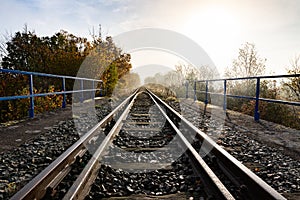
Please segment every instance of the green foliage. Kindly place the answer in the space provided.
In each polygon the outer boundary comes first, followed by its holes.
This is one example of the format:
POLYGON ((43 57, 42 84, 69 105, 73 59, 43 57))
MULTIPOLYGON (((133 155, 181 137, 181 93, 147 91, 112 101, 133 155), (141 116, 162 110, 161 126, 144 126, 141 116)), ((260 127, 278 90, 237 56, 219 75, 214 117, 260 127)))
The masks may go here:
MULTIPOLYGON (((8 101, 0 101, 0 106, 1 110, 0 117, 0 122, 4 122, 12 120, 19 120, 27 116, 28 116, 28 110, 30 106, 30 102, 28 97, 23 99, 8 101)), ((45 111, 49 111, 61 107, 62 103, 63 100, 61 95, 49 95, 51 96, 39 97, 35 97, 34 101, 35 101, 34 110, 35 108, 35 113, 41 113, 45 111)), ((15 92, 12 96, 24 96, 29 95, 29 87, 25 87, 21 90, 19 90, 15 92)), ((55 91, 55 90, 54 86, 50 86, 47 90, 39 91, 38 92, 35 88, 34 91, 36 94, 43 93, 50 93, 55 91)))
MULTIPOLYGON (((237 58, 233 60, 232 67, 226 69, 225 72, 225 76, 230 78, 247 77, 262 75, 265 73, 265 65, 266 59, 259 56, 256 49, 255 44, 246 42, 248 43, 243 44, 241 49, 240 47, 239 52, 239 53, 237 58)), ((228 88, 232 87, 233 92, 238 92, 240 96, 241 95, 245 95, 254 96, 255 94, 255 79, 248 79, 250 80, 238 81, 231 81, 227 83, 228 88)), ((236 101, 240 103, 243 100, 238 100, 236 101)))
MULTIPOLYGON (((55 95, 50 95, 43 97, 35 97, 35 110, 37 113, 41 113, 45 111, 48 111, 53 110, 62 106, 63 98, 63 96, 54 94, 55 95)), ((51 86, 49 86, 48 90, 39 91, 35 90, 35 93, 51 93, 55 92, 55 89, 53 85, 51 86)))
MULTIPOLYGON (((287 98, 294 101, 300 101, 300 76, 296 77, 289 78, 289 81, 283 83, 287 98)), ((288 69, 288 74, 300 74, 300 55, 297 55, 291 62, 291 66, 289 70, 288 69)))
MULTIPOLYGON (((257 54, 254 44, 246 43, 239 51, 239 55, 237 59, 234 60, 232 68, 226 70, 226 76, 231 77, 245 77, 261 75, 264 73, 265 67, 264 63, 266 59, 261 59, 257 54)), ((264 102, 266 101, 259 101, 259 106, 260 118, 294 128, 300 129, 300 108, 283 104, 264 102)), ((289 81, 280 85, 275 81, 269 81, 263 80, 260 84, 260 98, 289 100, 294 101, 300 99, 300 87, 299 76, 294 78, 290 78, 289 81)), ((256 80, 227 81, 227 93, 235 95, 255 97, 256 91, 256 80)), ((255 101, 251 100, 235 98, 227 98, 227 108, 253 116, 254 115, 255 101)), ((290 74, 300 73, 300 68, 298 62, 300 57, 297 57, 292 64, 292 69, 287 72, 290 74)))
MULTIPOLYGON (((27 31, 26 26, 23 32, 16 32, 14 36, 6 43, 5 55, 1 54, 2 61, 1 66, 2 68, 62 75, 87 77, 88 78, 103 79, 103 84, 109 95, 111 94, 118 80, 128 73, 131 68, 130 59, 130 54, 122 53, 121 49, 115 45, 111 37, 106 37, 105 41, 101 38, 93 37, 93 41, 89 42, 86 38, 78 37, 63 30, 49 37, 39 37, 33 32, 27 31), (79 69, 83 68, 82 73, 78 74, 79 69)), ((13 96, 27 93, 29 84, 27 76, 4 74, 0 73, 0 96, 13 96)), ((1 114, 0 121, 16 119, 26 116, 29 103, 28 99, 0 102, 1 114), (18 111, 13 113, 16 109, 18 111)), ((37 93, 56 91, 61 91, 62 85, 61 79, 34 76, 34 85, 37 93)), ((52 96, 35 98, 36 111, 41 112, 45 110, 52 109, 60 106, 62 96, 52 96)), ((74 81, 66 79, 66 91, 73 90, 74 81)))
MULTIPOLYGON (((293 111, 293 107, 287 105, 262 101, 259 101, 259 106, 260 118, 269 121, 284 125, 290 127, 300 129, 300 123, 299 114, 293 111)), ((228 98, 227 104, 227 108, 233 110, 244 113, 249 115, 254 116, 255 100, 240 99, 232 98, 228 98)), ((282 99, 281 93, 282 89, 281 87, 277 85, 276 81, 267 81, 265 80, 261 82, 260 93, 260 98, 275 99, 282 99)), ((255 85, 251 86, 254 87, 255 85)), ((238 90, 237 88, 234 89, 238 90)))
POLYGON ((114 96, 123 96, 128 94, 141 85, 140 78, 138 74, 136 73, 128 73, 119 80, 118 83, 115 88, 114 92, 114 96))
POLYGON ((148 83, 150 84, 146 84, 145 87, 152 91, 155 94, 159 97, 165 100, 165 99, 169 98, 170 100, 175 99, 176 99, 176 95, 174 91, 173 90, 169 88, 164 86, 164 85, 152 83, 148 83), (175 98, 170 98, 173 97, 175 98))
POLYGON ((104 73, 103 76, 104 86, 104 90, 105 90, 107 95, 110 97, 117 83, 118 79, 118 73, 117 68, 115 63, 112 63, 104 73))

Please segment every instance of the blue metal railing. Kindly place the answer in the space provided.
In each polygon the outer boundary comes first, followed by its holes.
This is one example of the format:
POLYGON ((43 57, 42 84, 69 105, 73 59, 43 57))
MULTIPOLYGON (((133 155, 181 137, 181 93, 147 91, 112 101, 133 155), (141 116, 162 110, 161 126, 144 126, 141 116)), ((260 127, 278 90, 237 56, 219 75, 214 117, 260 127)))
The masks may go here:
MULTIPOLYGON (((261 79, 267 79, 286 78, 299 77, 300 79, 300 74, 290 74, 288 75, 284 75, 262 76, 254 76, 250 77, 232 78, 221 79, 199 80, 195 80, 193 83, 193 87, 194 99, 196 102, 197 98, 197 93, 203 93, 205 94, 205 98, 204 102, 207 106, 208 102, 208 94, 219 95, 223 95, 223 110, 226 111, 227 105, 227 97, 236 98, 240 98, 244 99, 255 100, 254 117, 255 121, 259 121, 260 116, 259 111, 259 101, 263 101, 273 103, 277 103, 289 105, 300 106, 300 102, 296 102, 273 99, 265 98, 260 98, 260 83, 261 79), (255 97, 248 96, 244 96, 229 94, 227 94, 227 89, 228 81, 243 80, 255 80, 256 78, 256 86, 255 97), (218 82, 223 81, 223 93, 217 93, 209 92, 209 82, 218 82), (197 83, 205 83, 205 91, 197 91, 197 83)), ((188 97, 188 82, 186 85, 186 97, 188 97)))
POLYGON ((0 69, 0 72, 5 73, 20 74, 29 76, 29 95, 11 96, 4 97, 0 97, 0 101, 12 100, 28 98, 30 99, 29 115, 30 119, 34 117, 34 97, 39 97, 53 95, 63 95, 62 109, 66 107, 66 96, 67 94, 76 93, 81 93, 80 103, 81 102, 83 102, 84 98, 83 92, 92 92, 92 94, 91 98, 95 98, 95 93, 96 91, 100 91, 100 96, 103 88, 97 89, 95 89, 95 83, 102 83, 102 80, 98 80, 94 79, 84 78, 68 76, 57 75, 49 74, 34 72, 21 71, 17 70, 4 69, 0 69), (33 76, 49 77, 54 78, 60 78, 62 82, 62 87, 60 92, 40 93, 35 94, 34 89, 33 76), (74 90, 66 91, 66 79, 80 80, 80 90, 74 90), (87 88, 87 89, 83 87, 83 83, 84 81, 88 81, 92 83, 92 88, 87 88))

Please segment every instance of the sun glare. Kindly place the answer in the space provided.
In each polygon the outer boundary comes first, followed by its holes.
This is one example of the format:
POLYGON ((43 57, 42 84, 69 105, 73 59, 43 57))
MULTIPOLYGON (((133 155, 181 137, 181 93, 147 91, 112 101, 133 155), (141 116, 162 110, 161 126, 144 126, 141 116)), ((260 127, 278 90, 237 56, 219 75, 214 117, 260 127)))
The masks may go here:
POLYGON ((236 18, 228 11, 221 7, 208 7, 208 8, 192 13, 188 18, 184 28, 185 32, 193 36, 201 37, 205 39, 214 40, 220 38, 235 38, 238 32, 238 22, 236 18))
POLYGON ((181 58, 175 55, 164 51, 156 50, 142 50, 140 51, 132 52, 131 55, 131 61, 133 68, 140 67, 138 66, 153 65, 159 65, 168 67, 172 69, 175 69, 175 65, 179 64, 177 63, 182 63, 186 64, 186 61, 185 61, 181 58))
POLYGON ((236 50, 240 44, 242 39, 240 38, 241 34, 240 30, 241 31, 238 19, 234 16, 232 12, 225 7, 217 6, 211 6, 196 10, 187 17, 187 20, 184 26, 183 30, 186 35, 190 37, 206 50, 209 55, 213 60, 218 68, 223 68, 230 63, 225 63, 228 59, 228 55, 233 56, 235 52, 227 52, 233 49, 236 50))

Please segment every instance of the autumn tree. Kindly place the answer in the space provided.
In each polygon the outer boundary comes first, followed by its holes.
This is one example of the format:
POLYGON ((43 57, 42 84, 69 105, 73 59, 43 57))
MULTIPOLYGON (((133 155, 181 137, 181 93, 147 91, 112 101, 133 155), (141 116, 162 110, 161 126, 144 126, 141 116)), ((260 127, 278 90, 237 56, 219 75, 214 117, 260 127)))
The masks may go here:
MULTIPOLYGON (((85 51, 81 51, 80 47, 82 47, 85 40, 68 33, 65 31, 61 31, 50 37, 39 37, 33 32, 24 29, 24 32, 16 32, 10 41, 7 42, 7 55, 2 58, 2 67, 6 69, 11 69, 46 73, 64 75, 75 76, 81 64, 85 57, 85 51)), ((57 80, 38 77, 35 77, 35 87, 46 89, 52 84, 56 86, 56 88, 61 88, 61 81, 57 80)), ((73 82, 69 80, 67 82, 67 88, 71 90, 73 82)))
MULTIPOLYGON (((295 58, 291 60, 291 66, 287 69, 288 74, 294 75, 298 74, 298 76, 288 78, 289 80, 283 82, 282 87, 283 87, 281 91, 284 91, 284 94, 287 99, 287 100, 294 101, 300 101, 300 55, 293 57, 295 58)), ((292 127, 300 129, 300 110, 299 106, 290 106, 288 110, 290 116, 291 114, 292 116, 292 127)))
MULTIPOLYGON (((98 79, 103 79, 103 84, 110 95, 116 85, 116 81, 128 73, 131 68, 130 59, 130 54, 123 53, 121 49, 116 46, 111 37, 107 37, 103 39, 100 37, 93 37, 93 41, 89 41, 85 38, 76 36, 72 34, 62 30, 56 33, 52 36, 40 37, 35 34, 34 31, 28 31, 26 25, 24 31, 15 33, 5 44, 1 43, 1 67, 5 69, 11 69, 71 76, 77 76, 98 79), (82 67, 81 73, 78 73, 82 67)), ((1 82, 0 93, 6 96, 14 96, 28 93, 28 81, 27 76, 2 74, 0 72, 1 82), (16 87, 17 82, 20 88, 16 87), (9 90, 14 87, 14 85, 16 89, 9 90)), ((60 79, 49 78, 34 76, 34 84, 36 92, 46 92, 61 91, 62 84, 60 79)), ((66 79, 66 86, 67 90, 72 90, 75 84, 73 79, 66 79)), ((1 102, 1 110, 8 110, 8 102, 5 103, 1 102)), ((0 116, 0 120, 5 118, 5 116, 0 116)), ((11 108, 19 104, 16 102, 11 108)))
POLYGON ((255 45, 252 43, 248 43, 247 41, 239 50, 238 58, 233 60, 233 64, 231 68, 227 68, 225 72, 225 76, 228 77, 232 78, 241 77, 245 77, 256 76, 261 75, 265 73, 265 65, 266 59, 264 58, 260 58, 260 57, 257 52, 255 45))
MULTIPOLYGON (((248 43, 243 44, 239 50, 238 57, 233 60, 232 67, 228 67, 225 71, 225 76, 229 78, 248 77, 256 76, 261 75, 265 73, 265 65, 266 59, 259 56, 255 46, 253 43, 248 43)), ((256 84, 256 79, 246 79, 248 80, 230 81, 227 82, 227 92, 230 94, 248 96, 255 96, 256 84)), ((234 110, 241 111, 242 105, 248 102, 246 99, 237 99, 229 98, 227 104, 229 108, 234 110)))
MULTIPOLYGON (((297 77, 291 77, 288 82, 284 82, 284 86, 286 90, 287 95, 290 100, 293 100, 300 101, 300 78, 299 76, 297 77)), ((291 62, 291 66, 288 70, 288 74, 300 74, 300 55, 297 55, 291 62)))
POLYGON ((124 75, 128 74, 132 67, 130 62, 131 58, 131 54, 123 53, 121 49, 115 45, 114 41, 113 41, 112 37, 108 36, 105 40, 97 36, 93 36, 93 40, 91 44, 92 48, 90 50, 88 56, 84 60, 84 61, 81 65, 80 71, 78 71, 78 76, 89 78, 100 79, 104 82, 102 85, 104 90, 105 90, 107 95, 111 95, 119 79, 121 79, 124 75))
POLYGON ((178 71, 172 71, 168 72, 168 73, 164 75, 164 79, 165 85, 166 86, 174 88, 176 88, 180 86, 184 83, 184 79, 182 75, 183 74, 178 73, 178 71))
POLYGON ((37 63, 40 61, 40 59, 35 57, 40 52, 36 52, 34 48, 38 48, 41 44, 40 40, 34 33, 30 32, 17 32, 13 38, 12 39, 12 40, 6 43, 7 47, 7 55, 3 57, 2 62, 2 66, 5 68, 9 69, 13 69, 29 71, 34 71, 34 66, 38 65, 37 63), (34 62, 32 61, 38 62, 36 63, 32 63, 34 62))
POLYGON ((3 57, 7 56, 7 47, 6 42, 10 40, 10 38, 11 38, 9 34, 7 33, 8 34, 4 34, 0 36, 0 66, 1 68, 2 64, 1 65, 3 57))
POLYGON ((135 89, 141 85, 140 77, 139 74, 135 73, 127 73, 126 75, 122 76, 122 78, 118 80, 118 82, 113 92, 113 95, 118 97, 122 96, 127 95, 133 91, 135 89))
MULTIPOLYGON (((117 72, 115 73, 118 80, 127 73, 128 73, 131 68, 130 60, 131 58, 130 54, 122 53, 122 50, 115 45, 111 37, 106 37, 105 40, 100 37, 93 36, 93 41, 89 42, 86 38, 78 37, 72 34, 62 30, 50 37, 38 37, 34 32, 28 31, 26 27, 23 32, 17 32, 7 44, 7 55, 3 57, 2 68, 46 73, 72 76, 76 76, 80 67, 86 68, 78 76, 90 78, 104 79, 104 84, 109 87, 106 83, 107 77, 107 71, 114 71, 114 69, 106 69, 110 67, 116 68, 117 72), (83 61, 88 60, 86 65, 82 66, 83 61)), ((35 84, 44 88, 48 88, 49 84, 49 79, 36 77, 35 80, 35 84)), ((72 89, 73 82, 68 79, 67 86, 68 91, 72 89)), ((59 88, 61 87, 61 83, 58 79, 54 84, 59 88)), ((109 80, 109 84, 114 84, 115 77, 108 76, 114 80, 109 80)))
MULTIPOLYGON (((261 75, 265 73, 265 65, 266 59, 259 56, 255 46, 253 43, 249 43, 247 42, 239 49, 239 53, 237 58, 233 60, 232 67, 226 69, 225 72, 225 76, 230 78, 245 77, 249 77, 261 75)), ((233 81, 228 83, 229 88, 234 92, 238 93, 242 95, 247 95, 251 96, 255 95, 255 80, 253 79, 248 79, 250 80, 238 81, 233 81)))
POLYGON ((188 81, 193 81, 199 77, 197 77, 198 75, 198 69, 194 66, 190 64, 177 64, 179 65, 175 65, 176 72, 184 79, 181 81, 190 80, 188 81))

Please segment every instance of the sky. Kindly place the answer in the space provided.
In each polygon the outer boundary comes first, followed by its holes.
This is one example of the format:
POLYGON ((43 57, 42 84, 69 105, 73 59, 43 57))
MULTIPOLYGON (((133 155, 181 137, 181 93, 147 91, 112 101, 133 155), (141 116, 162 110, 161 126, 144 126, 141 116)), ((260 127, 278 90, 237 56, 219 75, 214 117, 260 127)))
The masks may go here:
MULTIPOLYGON (((62 29, 81 37, 89 37, 94 26, 95 33, 99 32, 97 26, 101 23, 103 36, 109 35, 116 36, 127 31, 143 28, 160 28, 175 31, 189 38, 202 47, 212 60, 221 74, 225 71, 225 67, 231 67, 233 59, 237 58, 239 49, 246 42, 254 43, 260 57, 266 59, 266 74, 286 74, 286 69, 290 64, 291 59, 300 54, 300 0, 294 0, 88 0, 0 0, 0 17, 1 21, 0 32, 2 36, 22 30, 26 23, 29 30, 33 30, 40 36, 50 36, 62 29)), ((152 60, 158 65, 164 62, 162 57, 149 56, 146 64, 141 62, 145 56, 138 53, 133 55, 132 62, 134 67, 151 64, 152 60)))

